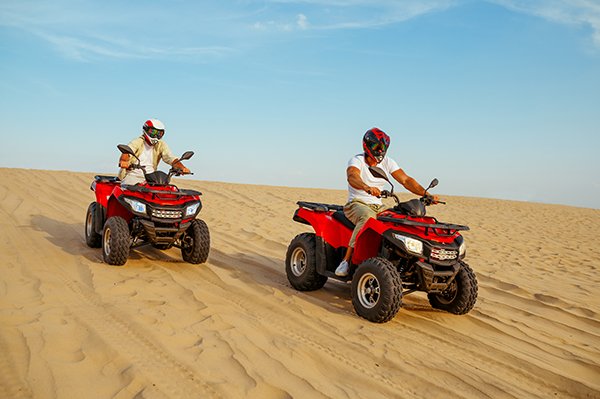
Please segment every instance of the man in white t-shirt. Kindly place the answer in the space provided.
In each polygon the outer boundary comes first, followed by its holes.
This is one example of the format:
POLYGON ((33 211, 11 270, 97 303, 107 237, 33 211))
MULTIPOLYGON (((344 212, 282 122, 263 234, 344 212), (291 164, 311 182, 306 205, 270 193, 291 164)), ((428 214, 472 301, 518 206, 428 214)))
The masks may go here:
MULTIPOLYGON (((145 167, 145 173, 149 174, 156 171, 159 163, 161 159, 168 164, 180 168, 183 174, 189 174, 190 172, 178 159, 174 157, 166 142, 161 140, 165 131, 165 126, 160 120, 154 119, 150 119, 143 124, 141 136, 131 141, 128 145, 133 151, 140 161, 140 165, 145 167)), ((134 185, 145 181, 144 171, 140 169, 130 169, 130 154, 122 154, 119 163, 120 170, 119 177, 124 185, 134 185)))
MULTIPOLYGON (((381 199, 381 192, 387 183, 384 179, 374 177, 369 170, 369 166, 376 166, 385 171, 388 177, 392 177, 412 193, 421 196, 425 195, 425 189, 414 179, 406 174, 393 159, 386 156, 387 149, 389 148, 390 140, 389 136, 378 128, 372 128, 366 132, 363 138, 363 147, 364 153, 352 157, 348 163, 347 172, 348 190, 349 194, 348 201, 344 208, 344 215, 356 225, 351 237, 347 251, 342 261, 335 271, 336 276, 347 276, 349 272, 349 264, 353 251, 357 234, 368 220, 375 217, 385 209, 381 199)), ((433 195, 433 204, 440 200, 437 196, 433 195)))

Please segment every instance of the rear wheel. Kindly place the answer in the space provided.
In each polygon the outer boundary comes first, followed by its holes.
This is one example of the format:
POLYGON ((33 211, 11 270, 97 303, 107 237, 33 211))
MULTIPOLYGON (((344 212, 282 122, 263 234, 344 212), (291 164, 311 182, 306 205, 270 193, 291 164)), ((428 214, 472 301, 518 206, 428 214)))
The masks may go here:
POLYGON ((322 288, 327 281, 327 277, 319 274, 316 269, 316 239, 314 233, 303 233, 298 235, 291 241, 286 254, 286 271, 287 277, 291 285, 296 289, 300 291, 312 291, 322 288))
POLYGON ((108 219, 105 224, 102 238, 103 258, 105 262, 111 265, 124 265, 128 259, 131 241, 129 229, 126 220, 118 216, 113 216, 108 219))
POLYGON ((428 299, 433 308, 443 310, 455 314, 460 315, 468 313, 474 306, 476 302, 478 291, 478 284, 475 274, 468 264, 461 261, 459 270, 453 281, 449 285, 442 293, 428 293, 428 299))
POLYGON ((86 243, 89 247, 94 248, 98 248, 102 246, 102 236, 97 233, 96 219, 95 215, 97 210, 98 205, 96 202, 92 202, 89 206, 86 214, 85 231, 85 235, 86 243))
POLYGON ((207 261, 210 249, 210 235, 209 230, 205 222, 200 219, 195 219, 187 229, 181 240, 182 241, 181 250, 184 261, 194 264, 200 264, 207 261))
POLYGON ((383 258, 376 257, 368 259, 359 265, 353 277, 352 284, 352 303, 358 315, 370 321, 380 323, 386 322, 392 319, 397 313, 402 305, 402 282, 399 273, 392 263, 383 258))

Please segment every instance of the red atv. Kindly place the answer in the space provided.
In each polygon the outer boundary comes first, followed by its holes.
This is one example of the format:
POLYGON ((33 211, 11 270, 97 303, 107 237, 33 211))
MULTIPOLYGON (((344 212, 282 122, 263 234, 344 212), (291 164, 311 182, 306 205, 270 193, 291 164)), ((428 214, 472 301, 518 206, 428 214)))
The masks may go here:
MULTIPOLYGON (((139 162, 130 167, 144 170, 146 183, 134 185, 121 185, 119 178, 112 176, 95 176, 90 189, 95 192, 96 200, 89 205, 86 216, 85 235, 87 245, 94 248, 102 247, 103 258, 106 263, 113 265, 122 265, 126 263, 130 249, 149 244, 161 250, 174 246, 181 249, 183 259, 187 262, 195 264, 204 263, 208 258, 210 246, 210 237, 208 227, 204 221, 196 218, 202 207, 200 191, 184 190, 170 183, 171 176, 181 174, 181 170, 172 167, 168 174, 160 171, 147 174, 130 147, 126 145, 118 145, 119 150, 136 158, 139 162)), ((191 158, 194 153, 188 150, 178 159, 183 160, 191 158)))
MULTIPOLYGON (((387 180, 392 187, 390 192, 383 189, 382 197, 393 197, 396 203, 394 207, 383 212, 375 219, 370 219, 358 234, 351 261, 350 274, 346 277, 339 277, 334 274, 345 253, 355 225, 343 215, 343 206, 300 201, 293 218, 297 222, 311 225, 316 233, 301 233, 292 240, 286 253, 286 273, 289 281, 294 288, 301 291, 319 290, 329 278, 345 281, 352 281, 352 303, 358 315, 374 322, 386 322, 392 319, 401 308, 403 295, 418 291, 426 292, 432 307, 456 314, 465 314, 472 309, 476 301, 478 288, 475 274, 463 260, 465 256, 465 242, 459 231, 470 229, 466 226, 439 222, 433 217, 426 216, 426 206, 432 205, 432 198, 427 194, 422 198, 401 202, 393 192, 393 186, 382 169, 371 167, 371 173, 375 176, 387 180)), ((434 179, 425 192, 438 184, 438 180, 434 179)))

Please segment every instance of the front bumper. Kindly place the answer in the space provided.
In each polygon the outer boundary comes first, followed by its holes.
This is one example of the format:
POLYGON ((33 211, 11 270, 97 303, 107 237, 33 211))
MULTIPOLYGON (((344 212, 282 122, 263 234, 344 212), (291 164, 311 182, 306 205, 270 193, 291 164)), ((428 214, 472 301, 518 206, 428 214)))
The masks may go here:
POLYGON ((414 263, 417 268, 419 279, 418 284, 420 290, 427 292, 440 292, 445 290, 454 279, 460 268, 460 263, 458 262, 444 267, 436 266, 435 267, 430 264, 419 261, 414 263))
POLYGON ((149 242, 156 243, 171 244, 178 240, 185 232, 190 225, 193 219, 184 223, 180 223, 177 225, 167 225, 164 223, 158 223, 150 220, 142 219, 137 219, 137 220, 143 229, 145 237, 149 242))

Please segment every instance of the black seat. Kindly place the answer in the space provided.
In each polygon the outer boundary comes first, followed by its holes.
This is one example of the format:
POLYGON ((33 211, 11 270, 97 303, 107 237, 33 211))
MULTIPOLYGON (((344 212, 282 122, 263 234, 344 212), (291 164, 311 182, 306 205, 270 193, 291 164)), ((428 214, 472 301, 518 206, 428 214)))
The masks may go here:
POLYGON ((337 211, 332 214, 332 217, 342 223, 345 226, 352 230, 354 230, 355 226, 345 215, 342 209, 337 211))
POLYGON ((121 180, 116 176, 110 176, 100 175, 96 175, 94 178, 96 182, 105 183, 115 183, 121 180))

